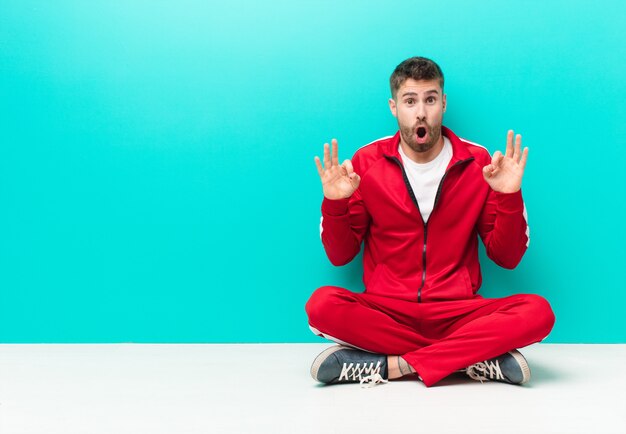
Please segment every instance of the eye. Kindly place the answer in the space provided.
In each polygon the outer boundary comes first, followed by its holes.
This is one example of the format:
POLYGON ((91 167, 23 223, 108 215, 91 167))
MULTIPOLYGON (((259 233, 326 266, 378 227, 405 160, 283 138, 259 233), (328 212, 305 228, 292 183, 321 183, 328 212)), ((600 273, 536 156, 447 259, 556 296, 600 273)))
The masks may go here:
POLYGON ((412 98, 408 98, 406 101, 407 104, 411 105, 416 101, 412 98))
POLYGON ((432 96, 431 96, 429 97, 428 97, 426 101, 428 102, 426 103, 431 103, 431 104, 435 102, 436 100, 436 98, 432 96))

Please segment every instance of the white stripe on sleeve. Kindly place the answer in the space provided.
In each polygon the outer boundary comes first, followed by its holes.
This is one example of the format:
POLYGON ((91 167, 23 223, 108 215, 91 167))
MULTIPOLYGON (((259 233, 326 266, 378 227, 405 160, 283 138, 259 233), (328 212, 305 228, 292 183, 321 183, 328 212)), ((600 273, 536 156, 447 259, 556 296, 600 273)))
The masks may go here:
POLYGON ((529 226, 528 221, 527 210, 524 202, 523 216, 526 222, 526 229, 525 233, 527 237, 527 241, 526 246, 527 248, 529 246, 530 238, 529 226))

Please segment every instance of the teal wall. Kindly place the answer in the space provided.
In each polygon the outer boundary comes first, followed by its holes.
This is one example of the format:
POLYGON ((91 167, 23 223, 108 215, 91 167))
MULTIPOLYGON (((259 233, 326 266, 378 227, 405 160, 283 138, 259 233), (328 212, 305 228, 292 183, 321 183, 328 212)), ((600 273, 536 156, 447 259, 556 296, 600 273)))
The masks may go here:
POLYGON ((313 158, 331 137, 339 138, 341 156, 347 158, 361 145, 397 130, 387 106, 389 74, 400 61, 417 54, 434 58, 444 69, 449 104, 444 123, 460 135, 494 150, 503 148, 507 128, 520 132, 531 152, 523 186, 531 227, 531 246, 519 268, 509 272, 484 261, 484 296, 498 296, 519 292, 541 293, 552 302, 558 321, 547 342, 626 342, 624 155, 625 143, 626 58, 623 2, 522 1, 268 2, 240 1, 0 1, 0 342, 319 342, 307 328, 304 304, 315 287, 333 284, 361 290, 359 262, 335 269, 326 259, 319 238, 319 208, 322 196, 313 158))

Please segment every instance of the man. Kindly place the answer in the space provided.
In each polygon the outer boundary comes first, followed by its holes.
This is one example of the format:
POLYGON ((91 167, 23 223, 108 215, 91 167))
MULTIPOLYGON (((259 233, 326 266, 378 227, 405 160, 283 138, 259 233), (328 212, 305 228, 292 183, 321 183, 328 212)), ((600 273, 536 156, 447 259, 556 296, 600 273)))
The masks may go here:
POLYGON ((359 149, 352 159, 339 164, 337 140, 325 145, 323 164, 315 157, 323 188, 321 238, 328 257, 334 265, 347 264, 359 253, 362 242, 365 293, 354 293, 340 287, 326 286, 314 291, 306 306, 311 331, 341 344, 324 350, 314 361, 311 370, 312 378, 327 384, 354 382, 374 384, 412 374, 430 386, 459 369, 477 381, 494 380, 520 385, 530 379, 530 370, 524 356, 515 349, 540 341, 548 335, 554 323, 554 315, 547 301, 534 294, 520 294, 499 299, 487 299, 477 294, 482 280, 478 257, 478 236, 483 240, 488 257, 501 266, 512 269, 519 263, 530 241, 525 209, 520 188, 529 149, 521 150, 521 136, 508 131, 505 155, 498 151, 491 157, 485 148, 458 137, 441 124, 446 108, 443 73, 437 64, 427 58, 413 57, 398 65, 391 76, 389 106, 400 130, 392 137, 382 138, 359 149))

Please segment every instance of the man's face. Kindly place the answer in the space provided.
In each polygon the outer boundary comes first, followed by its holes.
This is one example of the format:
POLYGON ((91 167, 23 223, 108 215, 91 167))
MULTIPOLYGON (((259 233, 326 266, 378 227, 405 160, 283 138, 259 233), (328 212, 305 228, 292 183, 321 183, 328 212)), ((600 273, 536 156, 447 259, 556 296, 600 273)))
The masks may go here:
POLYGON ((437 144, 441 138, 441 130, 443 115, 446 108, 446 97, 439 84, 438 80, 417 80, 408 78, 397 91, 395 99, 389 99, 389 105, 393 115, 397 118, 402 140, 409 148, 418 153, 427 152, 437 144))

